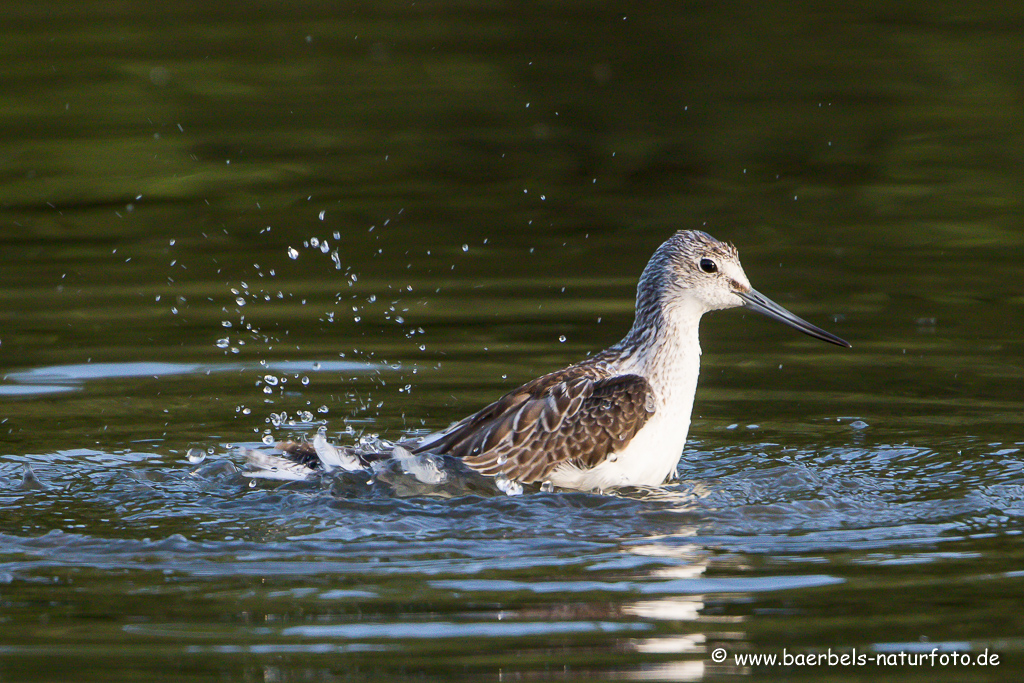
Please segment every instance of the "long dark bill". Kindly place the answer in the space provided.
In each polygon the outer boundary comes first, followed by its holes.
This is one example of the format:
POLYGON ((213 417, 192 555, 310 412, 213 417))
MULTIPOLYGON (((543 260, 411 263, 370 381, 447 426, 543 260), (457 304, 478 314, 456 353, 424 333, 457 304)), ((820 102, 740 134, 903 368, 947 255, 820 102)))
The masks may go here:
POLYGON ((755 290, 751 289, 746 292, 734 292, 745 302, 745 306, 750 309, 790 326, 810 336, 842 347, 851 348, 851 344, 840 338, 805 321, 769 299, 755 290))

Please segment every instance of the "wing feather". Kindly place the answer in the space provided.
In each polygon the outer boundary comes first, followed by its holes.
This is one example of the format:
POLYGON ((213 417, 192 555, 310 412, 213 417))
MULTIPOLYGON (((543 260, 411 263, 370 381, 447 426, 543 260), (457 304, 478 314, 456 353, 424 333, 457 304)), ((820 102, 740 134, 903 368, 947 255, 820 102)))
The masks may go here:
POLYGON ((576 366, 538 379, 504 396, 494 403, 457 424, 441 437, 426 444, 415 451, 447 454, 461 458, 469 466, 485 475, 503 474, 522 483, 533 483, 545 480, 559 465, 568 464, 584 469, 592 468, 624 448, 651 416, 654 404, 649 384, 639 375, 604 377, 584 367, 576 366))

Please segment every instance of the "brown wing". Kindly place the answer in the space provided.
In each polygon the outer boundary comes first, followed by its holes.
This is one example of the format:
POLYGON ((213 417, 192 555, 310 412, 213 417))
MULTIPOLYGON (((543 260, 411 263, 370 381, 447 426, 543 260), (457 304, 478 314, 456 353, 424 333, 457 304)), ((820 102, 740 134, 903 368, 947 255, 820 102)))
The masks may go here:
POLYGON ((600 379, 580 373, 581 367, 571 369, 540 378, 503 397, 478 413, 465 419, 439 439, 424 445, 415 451, 447 454, 462 458, 466 464, 485 475, 503 474, 522 483, 543 482, 559 464, 567 463, 582 468, 591 468, 603 462, 607 456, 624 448, 652 414, 651 390, 646 380, 636 374, 600 379))

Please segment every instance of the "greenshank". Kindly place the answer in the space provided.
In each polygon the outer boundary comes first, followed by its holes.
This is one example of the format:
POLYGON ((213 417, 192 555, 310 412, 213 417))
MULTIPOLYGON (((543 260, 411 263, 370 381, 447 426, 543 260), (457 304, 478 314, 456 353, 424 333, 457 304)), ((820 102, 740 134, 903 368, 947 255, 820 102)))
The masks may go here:
MULTIPOLYGON (((655 251, 638 282, 634 325, 620 342, 578 363, 530 381, 441 432, 415 442, 399 444, 402 458, 425 454, 454 456, 473 470, 505 482, 584 490, 602 490, 627 486, 659 486, 674 477, 687 437, 700 366, 699 323, 706 312, 743 306, 774 319, 822 341, 849 348, 848 342, 803 320, 752 288, 741 266, 736 248, 698 230, 677 231, 655 251)), ((317 444, 279 444, 286 453, 307 465, 337 460, 338 452, 331 446, 327 460, 322 436, 317 444)), ((346 470, 358 465, 355 454, 346 448, 349 466, 341 462, 346 470)))

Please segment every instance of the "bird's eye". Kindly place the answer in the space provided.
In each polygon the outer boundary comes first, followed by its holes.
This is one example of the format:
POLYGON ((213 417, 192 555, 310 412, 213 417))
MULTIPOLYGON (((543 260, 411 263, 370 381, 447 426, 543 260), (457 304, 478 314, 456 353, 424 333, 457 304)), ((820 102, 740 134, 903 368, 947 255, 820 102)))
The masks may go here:
POLYGON ((712 260, 708 258, 701 258, 699 265, 702 271, 706 273, 715 273, 718 269, 716 263, 712 260))

